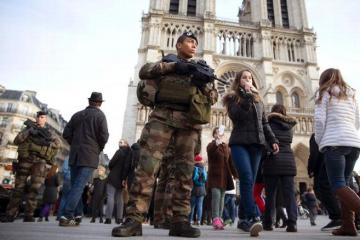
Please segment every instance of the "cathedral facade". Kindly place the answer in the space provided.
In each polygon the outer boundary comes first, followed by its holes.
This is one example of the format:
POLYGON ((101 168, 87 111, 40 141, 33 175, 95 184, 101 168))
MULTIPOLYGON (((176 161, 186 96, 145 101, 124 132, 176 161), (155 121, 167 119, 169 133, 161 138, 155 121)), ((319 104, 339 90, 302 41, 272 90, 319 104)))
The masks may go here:
MULTIPOLYGON (((138 138, 151 110, 138 103, 136 96, 136 87, 139 80, 138 75, 139 70, 144 63, 159 61, 162 56, 162 50, 165 54, 176 53, 175 45, 177 39, 184 31, 191 31, 196 35, 199 41, 198 49, 196 58, 204 59, 214 69, 217 76, 227 82, 232 82, 237 72, 247 68, 252 72, 268 112, 274 103, 281 103, 285 105, 289 114, 297 119, 298 123, 295 128, 293 145, 298 171, 296 179, 301 190, 310 184, 306 169, 309 152, 308 147, 309 138, 313 130, 314 93, 318 85, 318 79, 319 75, 316 54, 316 36, 313 30, 309 28, 304 0, 243 0, 238 13, 238 21, 232 21, 216 18, 216 0, 150 0, 149 10, 142 18, 142 35, 138 55, 138 62, 135 68, 135 75, 128 87, 127 107, 123 125, 123 137, 134 143, 138 138)), ((220 98, 218 103, 212 109, 212 115, 211 122, 203 127, 202 136, 202 154, 206 160, 206 146, 212 139, 211 134, 213 127, 225 125, 225 136, 229 137, 232 126, 220 98)), ((229 87, 219 82, 215 83, 221 97, 228 91, 229 87)))

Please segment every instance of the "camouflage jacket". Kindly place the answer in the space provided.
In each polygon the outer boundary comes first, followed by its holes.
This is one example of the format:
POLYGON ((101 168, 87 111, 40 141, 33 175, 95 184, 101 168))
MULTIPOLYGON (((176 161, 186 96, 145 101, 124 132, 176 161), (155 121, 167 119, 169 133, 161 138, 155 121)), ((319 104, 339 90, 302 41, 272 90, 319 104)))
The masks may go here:
MULTIPOLYGON (((198 124, 194 125, 189 122, 189 113, 186 111, 178 111, 170 108, 165 105, 167 104, 155 104, 155 108, 151 113, 149 117, 149 121, 159 121, 167 125, 178 128, 182 128, 189 129, 187 128, 201 129, 201 125, 198 124)), ((160 61, 155 63, 147 63, 140 69, 139 76, 141 80, 154 79, 159 83, 162 81, 170 81, 176 78, 181 78, 186 81, 189 81, 189 86, 194 87, 196 86, 191 83, 190 77, 185 75, 179 75, 175 74, 175 63, 169 63, 160 61)), ((197 89, 207 96, 210 101, 212 105, 216 103, 218 98, 218 93, 213 84, 206 84, 202 89, 197 89)))
MULTIPOLYGON (((21 158, 24 156, 28 156, 27 158, 31 159, 32 160, 41 160, 42 157, 38 156, 40 155, 35 153, 29 149, 29 145, 27 143, 31 141, 31 138, 33 134, 33 132, 32 128, 28 127, 27 127, 17 134, 14 140, 14 144, 19 146, 18 147, 19 158, 21 158)), ((50 142, 48 146, 37 146, 38 149, 42 149, 42 151, 48 152, 50 149, 53 153, 55 155, 61 146, 61 140, 51 131, 47 129, 49 132, 51 137, 50 138, 50 142)), ((36 145, 33 141, 32 144, 33 148, 36 145)))

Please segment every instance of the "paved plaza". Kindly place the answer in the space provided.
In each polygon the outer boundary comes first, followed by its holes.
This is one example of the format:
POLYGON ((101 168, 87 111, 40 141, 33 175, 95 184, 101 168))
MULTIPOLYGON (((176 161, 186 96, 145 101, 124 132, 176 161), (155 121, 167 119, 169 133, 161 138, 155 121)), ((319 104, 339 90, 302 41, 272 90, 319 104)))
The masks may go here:
MULTIPOLYGON (((93 224, 89 223, 90 219, 84 219, 84 220, 80 227, 75 227, 69 228, 59 227, 52 217, 50 222, 23 223, 20 219, 12 223, 0 223, 0 240, 62 240, 66 239, 83 240, 92 240, 119 239, 111 237, 111 230, 116 224, 108 225, 97 223, 93 224)), ((335 239, 330 232, 321 232, 320 228, 328 222, 328 218, 324 216, 319 216, 317 220, 317 226, 311 227, 309 220, 298 220, 298 233, 288 233, 283 229, 276 229, 271 232, 262 232, 258 238, 252 238, 246 233, 240 231, 234 226, 228 227, 223 231, 214 231, 211 226, 200 226, 201 231, 201 235, 200 239, 273 239, 279 240, 284 239, 288 240, 295 239, 322 239, 324 240, 335 239)), ((154 240, 169 239, 168 231, 155 229, 151 226, 144 224, 143 227, 143 237, 134 237, 130 239, 145 239, 154 240)), ((338 239, 357 239, 353 237, 335 237, 338 239)), ((187 239, 185 238, 178 238, 170 237, 173 239, 187 239)))

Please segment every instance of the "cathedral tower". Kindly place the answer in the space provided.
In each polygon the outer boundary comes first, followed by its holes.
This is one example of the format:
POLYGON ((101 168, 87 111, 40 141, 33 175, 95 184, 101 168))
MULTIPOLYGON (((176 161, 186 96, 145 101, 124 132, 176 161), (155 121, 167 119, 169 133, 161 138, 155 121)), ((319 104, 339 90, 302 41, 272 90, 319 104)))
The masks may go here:
MULTIPOLYGON (((175 44, 178 37, 185 31, 191 31, 196 35, 199 41, 198 52, 196 58, 201 58, 214 68, 217 76, 228 82, 233 81, 235 74, 243 69, 249 69, 254 76, 267 109, 276 103, 283 103, 287 108, 289 114, 297 118, 298 122, 295 131, 293 147, 296 157, 298 169, 298 182, 308 182, 306 168, 308 152, 308 140, 313 128, 313 102, 312 98, 318 82, 318 69, 316 55, 316 36, 313 30, 309 28, 304 0, 243 0, 242 5, 239 9, 238 21, 229 21, 216 18, 216 0, 150 0, 149 10, 142 18, 142 35, 138 52, 138 59, 133 80, 129 85, 127 104, 123 127, 123 137, 133 143, 138 138, 149 114, 149 109, 139 104, 136 97, 136 86, 139 80, 138 73, 141 66, 146 62, 157 61, 161 59, 161 50, 165 53, 176 53, 175 44)), ((206 158, 205 148, 211 139, 211 131, 214 126, 225 125, 227 137, 231 129, 231 123, 226 114, 220 100, 212 109, 212 118, 210 123, 204 127, 202 136, 203 154, 206 158)), ((229 87, 216 82, 221 97, 226 93, 229 87)))

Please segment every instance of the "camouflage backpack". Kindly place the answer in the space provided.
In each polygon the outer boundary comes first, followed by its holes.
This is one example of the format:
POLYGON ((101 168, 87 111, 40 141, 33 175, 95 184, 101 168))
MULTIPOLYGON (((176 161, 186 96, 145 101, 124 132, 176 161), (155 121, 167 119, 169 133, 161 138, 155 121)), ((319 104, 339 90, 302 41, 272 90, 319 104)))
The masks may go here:
POLYGON ((152 108, 155 106, 155 102, 156 94, 158 90, 158 87, 157 80, 152 79, 148 79, 146 80, 140 80, 137 86, 137 96, 138 100, 142 105, 147 106, 152 108))

